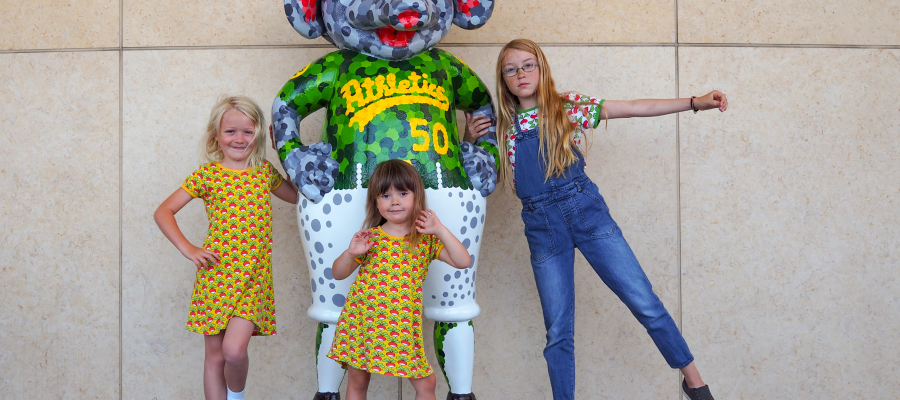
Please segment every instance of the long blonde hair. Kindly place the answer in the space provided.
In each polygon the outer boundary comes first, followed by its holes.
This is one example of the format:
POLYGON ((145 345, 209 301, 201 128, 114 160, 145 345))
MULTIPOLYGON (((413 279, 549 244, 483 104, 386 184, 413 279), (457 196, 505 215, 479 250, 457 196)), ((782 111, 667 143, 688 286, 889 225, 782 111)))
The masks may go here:
POLYGON ((219 99, 211 110, 204 139, 201 143, 201 155, 209 162, 221 162, 224 156, 217 141, 222 119, 226 112, 230 110, 238 110, 247 116, 254 124, 255 131, 252 141, 254 146, 250 155, 247 159, 247 167, 251 168, 263 165, 266 153, 266 137, 265 132, 266 128, 265 115, 257 104, 246 96, 227 96, 219 99))
POLYGON ((393 159, 380 163, 374 170, 369 179, 366 206, 366 216, 363 227, 367 229, 382 225, 387 221, 379 212, 377 206, 377 198, 392 188, 411 192, 414 196, 413 208, 410 213, 408 222, 410 230, 409 239, 410 248, 415 249, 422 235, 415 227, 415 221, 423 210, 427 210, 427 203, 423 183, 418 171, 409 162, 393 159))
POLYGON ((499 174, 502 182, 511 182, 511 167, 508 156, 509 152, 508 144, 511 128, 516 124, 518 99, 508 88, 502 73, 503 61, 509 50, 514 49, 524 51, 534 55, 538 64, 540 78, 536 90, 538 107, 537 111, 539 126, 540 153, 546 167, 545 180, 552 176, 561 176, 568 166, 578 161, 578 149, 573 140, 576 128, 570 120, 564 105, 565 103, 577 105, 594 103, 575 102, 557 92, 548 61, 539 46, 533 41, 526 39, 514 39, 502 48, 498 58, 496 70, 497 82, 497 93, 499 98, 498 123, 498 144, 501 151, 499 174))

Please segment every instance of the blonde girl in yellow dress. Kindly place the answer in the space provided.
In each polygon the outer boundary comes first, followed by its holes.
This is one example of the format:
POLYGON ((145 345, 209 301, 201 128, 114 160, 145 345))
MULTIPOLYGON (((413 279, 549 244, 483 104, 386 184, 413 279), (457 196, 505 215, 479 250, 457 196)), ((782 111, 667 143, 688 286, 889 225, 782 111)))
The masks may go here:
POLYGON ((162 232, 182 254, 196 265, 197 271, 190 307, 187 330, 205 335, 204 392, 207 400, 242 400, 249 366, 247 348, 251 336, 276 334, 274 299, 271 269, 272 238, 270 192, 284 201, 296 204, 298 197, 297 191, 265 158, 266 147, 265 118, 260 108, 250 98, 235 96, 220 99, 212 109, 202 145, 208 162, 189 176, 180 187, 159 206, 154 215, 155 220, 162 232), (195 197, 203 199, 209 221, 208 236, 199 248, 188 241, 178 227, 174 215, 195 197))
POLYGON ((371 372, 408 378, 416 391, 416 400, 434 400, 436 380, 425 355, 422 334, 422 287, 430 262, 435 258, 461 270, 471 265, 471 258, 466 248, 441 222, 433 210, 427 209, 424 185, 417 170, 406 161, 388 160, 378 165, 369 179, 364 227, 354 235, 348 248, 333 263, 332 272, 335 279, 343 280, 360 268, 341 313, 329 356, 349 369, 346 400, 365 400, 371 372))

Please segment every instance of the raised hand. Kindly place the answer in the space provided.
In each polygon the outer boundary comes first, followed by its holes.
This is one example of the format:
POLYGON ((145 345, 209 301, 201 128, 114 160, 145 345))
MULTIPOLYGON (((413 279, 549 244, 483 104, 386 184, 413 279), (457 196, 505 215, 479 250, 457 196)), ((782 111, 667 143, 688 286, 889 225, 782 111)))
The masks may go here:
POLYGON ((355 233, 348 248, 347 252, 354 257, 358 256, 367 252, 375 244, 371 240, 373 235, 370 229, 363 229, 355 233))
POLYGON ((416 220, 415 223, 417 231, 423 234, 437 234, 444 229, 444 227, 434 211, 430 209, 420 211, 420 214, 416 220))

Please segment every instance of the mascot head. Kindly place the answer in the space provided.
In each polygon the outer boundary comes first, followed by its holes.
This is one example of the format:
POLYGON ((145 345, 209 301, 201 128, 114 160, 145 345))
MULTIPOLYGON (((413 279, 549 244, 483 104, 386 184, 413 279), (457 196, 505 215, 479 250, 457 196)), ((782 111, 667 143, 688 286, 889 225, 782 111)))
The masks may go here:
POLYGON ((286 14, 294 29, 303 36, 311 39, 321 36, 341 49, 350 49, 385 60, 405 60, 432 48, 440 42, 448 32, 452 23, 466 29, 475 29, 485 24, 492 14, 495 0, 284 0, 286 14))

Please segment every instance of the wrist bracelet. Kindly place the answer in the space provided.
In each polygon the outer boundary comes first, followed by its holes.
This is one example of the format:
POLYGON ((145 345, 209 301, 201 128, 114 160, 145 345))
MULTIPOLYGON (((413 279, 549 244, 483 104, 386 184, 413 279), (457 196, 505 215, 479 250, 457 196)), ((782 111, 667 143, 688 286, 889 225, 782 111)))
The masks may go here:
POLYGON ((695 106, 694 101, 694 99, 697 97, 695 96, 691 96, 691 102, 690 104, 691 108, 695 114, 699 111, 695 106))

